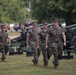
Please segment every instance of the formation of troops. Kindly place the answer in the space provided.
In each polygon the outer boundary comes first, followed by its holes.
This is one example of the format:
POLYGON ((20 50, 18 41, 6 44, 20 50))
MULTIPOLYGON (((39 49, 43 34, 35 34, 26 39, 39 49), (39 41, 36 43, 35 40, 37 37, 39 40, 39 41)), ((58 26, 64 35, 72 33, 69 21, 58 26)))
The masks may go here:
MULTIPOLYGON (((52 27, 48 27, 48 23, 45 22, 43 25, 42 29, 39 31, 38 32, 37 23, 35 22, 31 25, 33 26, 32 29, 30 29, 27 33, 26 37, 27 37, 25 41, 26 41, 26 45, 27 47, 31 47, 31 48, 33 51, 33 57, 32 61, 34 65, 38 65, 38 60, 40 52, 42 52, 43 58, 43 63, 45 67, 48 67, 48 61, 53 54, 54 58, 53 63, 55 69, 59 69, 59 59, 61 58, 63 51, 63 46, 66 46, 66 39, 65 32, 63 28, 59 26, 59 23, 57 19, 54 19, 52 27)), ((8 34, 6 32, 2 31, 3 26, 1 27, 0 38, 0 52, 2 52, 2 55, 1 60, 4 61, 5 60, 8 48, 8 46, 6 45, 8 45, 10 41, 9 40, 8 34), (6 39, 7 42, 5 42, 6 39), (3 32, 5 33, 2 33, 3 32)))

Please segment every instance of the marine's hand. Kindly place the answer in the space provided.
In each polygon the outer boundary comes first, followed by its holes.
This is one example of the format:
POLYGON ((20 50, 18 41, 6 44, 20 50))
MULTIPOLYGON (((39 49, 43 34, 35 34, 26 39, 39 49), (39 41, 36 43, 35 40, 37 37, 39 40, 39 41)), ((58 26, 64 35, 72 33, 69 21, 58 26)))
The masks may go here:
POLYGON ((9 47, 11 44, 9 41, 8 43, 9 47))
POLYGON ((29 45, 26 46, 29 47, 29 45))
POLYGON ((39 48, 39 45, 36 47, 39 48))
POLYGON ((64 46, 66 46, 66 42, 64 42, 64 46))
POLYGON ((48 48, 47 44, 46 46, 46 50, 48 48))
POLYGON ((9 43, 8 45, 10 46, 12 44, 9 43))

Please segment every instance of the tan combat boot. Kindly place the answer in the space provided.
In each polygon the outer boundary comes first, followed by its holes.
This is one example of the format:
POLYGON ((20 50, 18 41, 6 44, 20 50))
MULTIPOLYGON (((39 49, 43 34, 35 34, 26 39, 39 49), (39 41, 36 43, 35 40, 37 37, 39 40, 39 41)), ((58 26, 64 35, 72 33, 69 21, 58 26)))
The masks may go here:
POLYGON ((58 70, 60 70, 60 67, 58 65, 54 65, 54 68, 58 70))
POLYGON ((38 62, 34 60, 32 60, 32 61, 34 65, 38 65, 38 62))
POLYGON ((1 57, 1 61, 4 62, 6 58, 7 57, 1 57))

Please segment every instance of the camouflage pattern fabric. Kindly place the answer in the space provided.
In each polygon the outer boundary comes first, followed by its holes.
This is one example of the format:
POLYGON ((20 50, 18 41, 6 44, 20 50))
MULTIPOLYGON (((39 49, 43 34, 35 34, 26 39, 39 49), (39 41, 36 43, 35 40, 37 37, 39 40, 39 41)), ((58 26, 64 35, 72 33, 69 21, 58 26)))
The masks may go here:
POLYGON ((58 57, 58 56, 62 54, 63 48, 63 41, 62 37, 63 29, 59 27, 60 28, 52 28, 54 27, 50 28, 50 30, 48 30, 49 38, 49 45, 48 49, 50 50, 50 57, 53 53, 54 57, 53 65, 54 63, 54 65, 58 65, 59 64, 58 57))
POLYGON ((5 54, 7 53, 8 49, 7 39, 8 35, 6 32, 0 32, 0 52, 2 52, 2 56, 1 58, 2 62, 6 57, 5 54))
POLYGON ((41 52, 42 50, 43 58, 44 66, 47 66, 48 64, 48 60, 47 56, 49 56, 47 54, 46 43, 45 41, 47 36, 48 36, 47 31, 42 30, 39 34, 39 37, 41 42, 40 47, 41 52))
POLYGON ((38 55, 37 46, 37 42, 38 30, 36 29, 34 30, 33 28, 32 30, 28 31, 27 35, 29 35, 29 44, 31 47, 33 51, 34 57, 33 62, 35 63, 36 62, 37 64, 38 60, 38 55))

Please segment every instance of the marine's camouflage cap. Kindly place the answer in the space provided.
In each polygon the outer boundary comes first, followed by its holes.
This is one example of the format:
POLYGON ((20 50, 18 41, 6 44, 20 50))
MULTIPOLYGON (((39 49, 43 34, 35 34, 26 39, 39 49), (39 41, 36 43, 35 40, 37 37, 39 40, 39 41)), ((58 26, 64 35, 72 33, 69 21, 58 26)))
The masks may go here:
POLYGON ((44 23, 43 26, 47 26, 48 24, 49 23, 44 23))
POLYGON ((33 23, 33 26, 37 26, 37 23, 33 23))
POLYGON ((56 18, 54 18, 53 23, 58 23, 58 19, 56 18))

